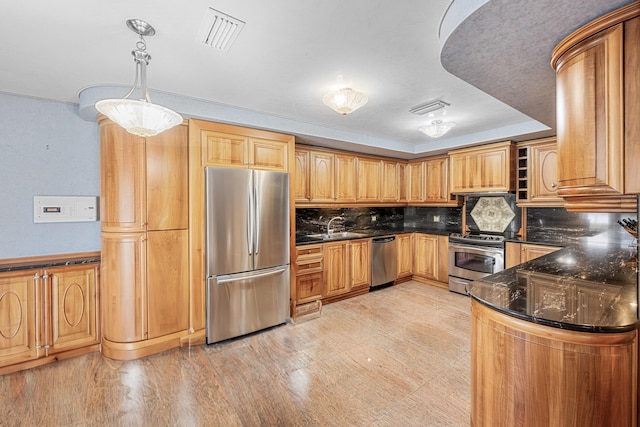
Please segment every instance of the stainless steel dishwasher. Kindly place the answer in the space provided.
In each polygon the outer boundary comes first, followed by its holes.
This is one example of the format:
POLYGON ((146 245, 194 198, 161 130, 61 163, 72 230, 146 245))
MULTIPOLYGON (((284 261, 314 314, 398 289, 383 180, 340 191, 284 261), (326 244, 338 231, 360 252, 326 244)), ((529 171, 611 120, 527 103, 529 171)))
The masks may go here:
POLYGON ((388 284, 392 284, 397 275, 397 255, 396 240, 395 236, 372 237, 371 264, 371 290, 388 284))

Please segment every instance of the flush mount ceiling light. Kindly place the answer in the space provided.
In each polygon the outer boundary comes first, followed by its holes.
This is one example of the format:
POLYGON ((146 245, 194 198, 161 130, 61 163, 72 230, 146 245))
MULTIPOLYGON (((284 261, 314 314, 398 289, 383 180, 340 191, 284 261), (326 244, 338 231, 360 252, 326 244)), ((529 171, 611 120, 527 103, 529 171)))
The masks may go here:
POLYGON ((98 101, 94 106, 97 110, 122 127, 128 132, 138 136, 147 137, 155 135, 182 123, 183 119, 179 114, 167 108, 151 103, 147 88, 146 75, 146 68, 151 57, 146 51, 144 36, 151 36, 155 35, 155 30, 150 24, 138 19, 131 19, 126 21, 127 27, 139 35, 140 39, 136 44, 136 49, 132 51, 136 68, 135 80, 131 89, 122 99, 106 99, 98 101), (128 99, 137 88, 140 78, 140 100, 128 99))
POLYGON ((337 112, 343 115, 346 115, 365 105, 368 101, 368 97, 364 93, 348 88, 341 88, 341 89, 330 91, 325 94, 322 99, 323 103, 337 112))
POLYGON ((440 120, 433 120, 430 125, 424 126, 419 128, 419 130, 427 135, 432 138, 439 138, 445 134, 454 127, 456 126, 456 123, 450 122, 444 123, 440 120))

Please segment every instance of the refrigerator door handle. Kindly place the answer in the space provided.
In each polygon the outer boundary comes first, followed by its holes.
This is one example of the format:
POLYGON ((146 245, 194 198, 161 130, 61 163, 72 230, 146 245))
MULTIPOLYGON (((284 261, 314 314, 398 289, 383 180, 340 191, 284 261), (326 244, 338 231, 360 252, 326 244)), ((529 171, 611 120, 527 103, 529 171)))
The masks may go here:
POLYGON ((254 189, 255 195, 254 197, 256 214, 255 216, 256 220, 255 223, 256 227, 255 236, 255 254, 259 253, 260 230, 260 205, 259 194, 254 185, 254 189))
POLYGON ((264 270, 256 274, 252 273, 242 274, 227 275, 217 276, 216 284, 230 283, 250 279, 260 278, 277 274, 287 271, 289 267, 288 265, 278 267, 264 270))
POLYGON ((254 212, 253 191, 253 187, 251 187, 248 195, 249 199, 249 208, 247 214, 247 229, 248 251, 251 256, 253 253, 253 249, 254 237, 253 233, 254 229, 254 217, 253 219, 254 212))

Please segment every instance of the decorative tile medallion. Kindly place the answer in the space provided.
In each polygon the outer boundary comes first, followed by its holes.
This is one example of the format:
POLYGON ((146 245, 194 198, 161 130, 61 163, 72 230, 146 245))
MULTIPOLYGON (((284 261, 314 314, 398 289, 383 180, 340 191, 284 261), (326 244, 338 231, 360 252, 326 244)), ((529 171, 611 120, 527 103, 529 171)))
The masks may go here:
POLYGON ((476 223, 480 231, 495 232, 504 232, 516 215, 503 197, 480 197, 470 214, 473 219, 476 223))

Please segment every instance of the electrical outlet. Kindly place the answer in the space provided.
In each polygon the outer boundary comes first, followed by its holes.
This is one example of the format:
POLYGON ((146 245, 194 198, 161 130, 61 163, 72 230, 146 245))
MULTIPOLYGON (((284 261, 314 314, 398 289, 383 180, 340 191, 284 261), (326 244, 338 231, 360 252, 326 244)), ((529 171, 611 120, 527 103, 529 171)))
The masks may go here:
POLYGON ((433 221, 436 222, 440 222, 440 216, 438 215, 434 215, 433 217, 433 221))
POLYGON ((377 217, 376 215, 372 215, 371 218, 371 222, 375 222, 377 221, 377 217))

